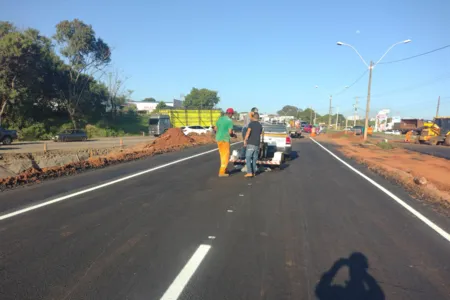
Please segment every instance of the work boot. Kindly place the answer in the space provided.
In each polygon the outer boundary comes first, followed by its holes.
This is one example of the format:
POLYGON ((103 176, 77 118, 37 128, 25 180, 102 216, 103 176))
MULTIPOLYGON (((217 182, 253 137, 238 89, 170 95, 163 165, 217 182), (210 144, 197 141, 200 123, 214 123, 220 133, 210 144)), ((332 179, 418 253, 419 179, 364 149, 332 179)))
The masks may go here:
POLYGON ((243 177, 248 178, 252 178, 254 175, 252 173, 248 173, 243 177))

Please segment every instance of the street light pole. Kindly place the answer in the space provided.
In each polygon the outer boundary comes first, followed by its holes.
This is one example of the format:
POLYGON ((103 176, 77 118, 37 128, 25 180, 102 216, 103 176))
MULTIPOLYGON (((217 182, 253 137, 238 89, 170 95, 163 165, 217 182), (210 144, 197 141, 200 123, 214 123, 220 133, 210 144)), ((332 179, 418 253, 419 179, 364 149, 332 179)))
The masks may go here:
POLYGON ((371 93, 371 92, 372 72, 374 64, 373 65, 373 61, 370 62, 369 71, 369 76, 368 91, 366 107, 365 127, 364 130, 364 140, 367 140, 367 135, 369 120, 370 101, 371 93))
POLYGON ((376 63, 370 62, 369 66, 357 50, 351 45, 341 42, 337 42, 337 45, 342 46, 342 45, 347 46, 353 49, 361 59, 365 65, 369 68, 369 76, 368 93, 366 107, 366 115, 364 133, 364 140, 367 140, 367 131, 369 119, 370 101, 371 89, 372 73, 373 69, 386 55, 391 49, 397 45, 401 44, 405 44, 411 42, 411 41, 412 40, 408 39, 394 44, 390 47, 388 49, 381 57, 376 63))
POLYGON ((336 117, 336 128, 335 128, 337 131, 338 127, 339 113, 339 107, 337 108, 336 117))
POLYGON ((329 102, 329 115, 328 128, 331 128, 331 121, 332 105, 332 95, 330 95, 329 102))

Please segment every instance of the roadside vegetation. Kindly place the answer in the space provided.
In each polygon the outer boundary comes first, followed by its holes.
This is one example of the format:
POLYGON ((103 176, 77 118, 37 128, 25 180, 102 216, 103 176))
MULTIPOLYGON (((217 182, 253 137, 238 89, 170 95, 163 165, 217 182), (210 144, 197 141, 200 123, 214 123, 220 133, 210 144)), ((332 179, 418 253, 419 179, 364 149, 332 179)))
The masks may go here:
MULTIPOLYGON (((112 51, 106 42, 97 36, 92 26, 77 19, 71 21, 65 20, 55 25, 54 36, 44 36, 36 29, 30 28, 22 30, 11 23, 0 21, 0 126, 18 131, 20 140, 30 140, 49 139, 59 132, 69 129, 85 129, 90 137, 102 137, 132 135, 140 135, 147 130, 148 116, 139 114, 134 106, 127 105, 133 91, 125 89, 127 79, 111 65, 112 51)), ((213 108, 220 102, 217 91, 193 88, 185 99, 184 107, 189 108, 213 108)), ((166 108, 165 102, 159 101, 156 110, 166 108)), ((143 102, 158 102, 153 97, 144 98, 143 102)))

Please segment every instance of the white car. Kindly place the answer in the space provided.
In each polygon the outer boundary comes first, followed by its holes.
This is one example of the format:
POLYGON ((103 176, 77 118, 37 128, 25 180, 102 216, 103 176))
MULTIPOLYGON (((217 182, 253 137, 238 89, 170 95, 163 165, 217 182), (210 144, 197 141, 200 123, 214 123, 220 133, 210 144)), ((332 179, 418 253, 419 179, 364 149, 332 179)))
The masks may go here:
POLYGON ((181 127, 182 130, 185 135, 187 135, 191 133, 201 134, 205 134, 209 132, 208 129, 198 125, 193 125, 195 126, 189 126, 181 127))
POLYGON ((203 127, 205 128, 207 132, 213 132, 214 130, 213 126, 208 126, 210 127, 203 127))

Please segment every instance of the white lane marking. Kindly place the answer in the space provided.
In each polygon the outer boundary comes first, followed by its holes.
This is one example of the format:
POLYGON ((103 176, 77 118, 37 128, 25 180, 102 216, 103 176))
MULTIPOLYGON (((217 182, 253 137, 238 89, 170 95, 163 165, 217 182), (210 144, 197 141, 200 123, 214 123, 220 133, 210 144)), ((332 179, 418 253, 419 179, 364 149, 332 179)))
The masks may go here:
MULTIPOLYGON (((207 151, 177 160, 143 171, 127 176, 96 186, 83 190, 64 196, 47 201, 36 205, 34 205, 2 215, 0 215, 0 221, 6 219, 40 208, 46 206, 59 202, 93 191, 115 184, 123 181, 155 171, 169 166, 201 156, 217 151, 219 149, 213 149, 207 151)), ((242 143, 243 142, 232 143, 231 146, 242 143)))
POLYGON ((394 194, 370 178, 362 173, 340 158, 321 144, 310 137, 311 140, 322 148, 335 158, 346 166, 353 171, 362 177, 389 196, 395 201, 402 206, 419 219, 443 237, 450 242, 450 234, 435 224, 419 212, 413 208, 394 194))
POLYGON ((211 247, 210 245, 200 245, 196 251, 181 271, 169 287, 165 293, 161 298, 161 300, 177 300, 192 276, 195 272, 204 258, 207 254, 211 247))

